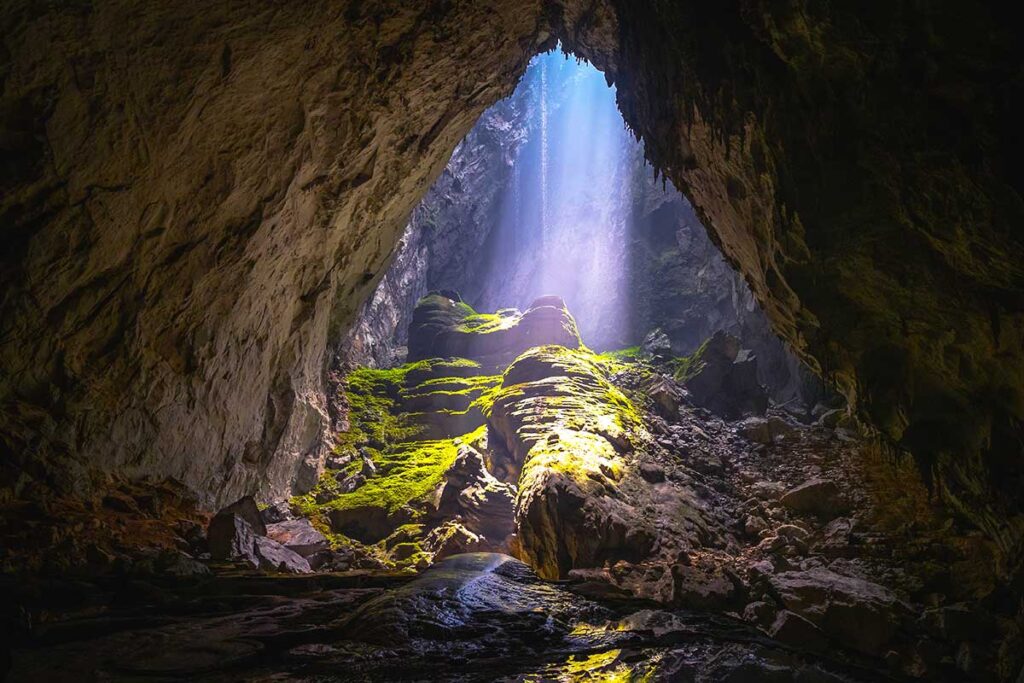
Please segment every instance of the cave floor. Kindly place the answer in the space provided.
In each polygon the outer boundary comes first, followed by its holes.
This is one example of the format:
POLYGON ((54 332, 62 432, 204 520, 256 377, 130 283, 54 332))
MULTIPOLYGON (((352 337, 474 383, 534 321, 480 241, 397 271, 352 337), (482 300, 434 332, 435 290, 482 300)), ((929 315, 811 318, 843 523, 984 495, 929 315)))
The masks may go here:
MULTIPOLYGON (((958 549, 949 532, 929 522, 926 493, 909 488, 905 464, 865 459, 863 442, 838 440, 833 434, 802 430, 792 439, 752 450, 738 439, 731 465, 694 461, 710 505, 726 492, 741 526, 745 509, 754 513, 792 484, 828 471, 851 505, 852 528, 808 514, 763 514, 767 529, 750 529, 749 540, 710 560, 733 559, 723 570, 736 584, 731 588, 687 574, 675 578, 685 601, 646 601, 619 590, 608 576, 582 576, 570 581, 540 581, 525 564, 497 552, 453 555, 421 573, 368 569, 298 575, 272 575, 229 563, 212 563, 210 575, 132 574, 94 578, 4 579, 3 593, 16 596, 23 636, 15 643, 9 680, 226 681, 476 681, 567 680, 776 681, 964 680, 953 636, 930 628, 919 612, 942 613, 927 602, 938 592, 972 591, 971 556, 978 548, 964 536, 958 549), (765 622, 757 607, 773 600, 811 615, 821 611, 820 630, 795 617, 789 623, 765 622), (870 655, 842 638, 883 629, 887 619, 894 622, 888 641, 870 655), (828 622, 830 609, 839 609, 840 621, 828 622), (874 594, 883 586, 899 600, 874 594), (836 585, 814 585, 823 575, 836 585)), ((731 432, 728 424, 705 416, 699 422, 710 437, 731 432)))
POLYGON ((522 564, 502 554, 479 553, 450 557, 416 578, 368 572, 279 577, 227 573, 207 580, 92 582, 39 582, 30 587, 40 604, 80 604, 74 611, 39 611, 34 647, 14 650, 11 680, 356 681, 676 680, 768 680, 847 681, 892 680, 871 666, 775 641, 733 616, 659 607, 643 601, 587 597, 586 586, 569 586, 540 581, 522 564))
POLYGON ((21 567, 0 577, 1 618, 12 625, 6 646, 10 680, 496 681, 598 680, 753 681, 990 680, 994 671, 1019 671, 1021 631, 1000 607, 989 543, 942 512, 910 460, 890 457, 867 434, 834 410, 809 421, 773 405, 764 416, 726 419, 692 403, 677 382, 648 365, 605 360, 588 351, 555 346, 530 349, 500 376, 480 375, 479 364, 432 362, 404 369, 402 392, 391 370, 363 376, 362 421, 349 431, 355 456, 327 469, 318 488, 291 504, 344 544, 321 551, 332 559, 289 576, 284 563, 265 566, 244 555, 217 562, 201 526, 210 516, 188 507, 174 487, 123 489, 73 504, 43 498, 0 517, 4 548, 4 566, 21 567), (405 429, 387 410, 396 395, 420 417, 445 416, 446 440, 373 447, 369 444, 405 429), (442 528, 458 520, 473 528, 473 542, 431 547, 426 527, 442 528), (452 413, 455 400, 466 400, 489 397, 487 430, 471 405, 452 413), (369 511, 396 502, 378 529, 367 528, 369 511), (524 454, 543 433, 545 450, 524 454))

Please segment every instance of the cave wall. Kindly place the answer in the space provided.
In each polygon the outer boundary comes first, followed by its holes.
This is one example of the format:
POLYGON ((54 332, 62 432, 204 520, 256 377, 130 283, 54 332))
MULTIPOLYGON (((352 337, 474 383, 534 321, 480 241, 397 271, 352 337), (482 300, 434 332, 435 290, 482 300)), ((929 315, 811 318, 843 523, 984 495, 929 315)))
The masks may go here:
POLYGON ((250 0, 229 5, 103 0, 90 5, 15 1, 4 4, 0 113, 4 247, 0 264, 0 413, 6 497, 42 480, 72 489, 86 480, 82 463, 130 475, 173 475, 215 502, 261 486, 265 494, 285 489, 322 446, 325 351, 374 284, 412 208, 484 108, 509 93, 529 58, 553 33, 615 81, 624 118, 644 138, 650 158, 689 197, 728 259, 739 268, 778 332, 846 392, 892 447, 911 452, 954 504, 998 540, 1013 568, 1024 539, 1021 422, 1024 417, 1024 281, 1019 122, 1022 100, 1021 49, 1010 8, 980 0, 951 4, 731 0, 708 3, 657 0, 291 3, 250 0))
POLYGON ((532 81, 524 77, 511 95, 488 108, 453 152, 444 169, 413 211, 392 259, 369 299, 361 306, 350 329, 338 348, 340 365, 365 365, 386 368, 402 361, 402 349, 407 343, 408 329, 417 301, 430 290, 445 288, 457 290, 475 302, 487 274, 494 265, 485 256, 487 244, 501 212, 505 192, 513 177, 513 162, 530 133, 529 126, 535 118, 534 104, 536 96, 532 81))
POLYGON ((724 253, 743 273, 778 333, 844 392, 889 449, 915 457, 927 481, 1001 544, 1009 571, 1019 567, 1024 551, 1024 475, 1024 286, 1019 117, 1022 102, 1021 49, 1007 8, 989 1, 948 4, 767 2, 677 3, 615 0, 603 5, 569 2, 553 18, 565 45, 591 60, 617 84, 624 119, 645 137, 649 157, 689 196, 724 253))
POLYGON ((309 3, 246 2, 224 5, 109 0, 92 4, 13 2, 3 6, 3 197, 0 210, 4 247, 0 269, 0 396, 5 498, 42 483, 67 491, 86 488, 91 468, 131 476, 171 476, 182 480, 212 505, 255 491, 270 497, 310 480, 322 454, 327 417, 324 389, 328 340, 337 337, 372 286, 414 206, 483 109, 508 93, 542 39, 537 2, 309 3))

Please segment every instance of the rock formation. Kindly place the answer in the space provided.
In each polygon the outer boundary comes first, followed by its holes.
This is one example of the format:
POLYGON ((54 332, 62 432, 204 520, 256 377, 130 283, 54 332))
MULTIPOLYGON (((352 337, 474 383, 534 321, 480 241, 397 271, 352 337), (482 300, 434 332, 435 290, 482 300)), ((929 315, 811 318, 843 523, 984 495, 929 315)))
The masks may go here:
MULTIPOLYGON (((726 421, 693 403, 696 396, 670 374, 715 362, 702 352, 687 359, 628 350, 597 355, 569 334, 569 345, 530 346, 504 368, 492 342, 471 342, 503 330, 502 353, 564 334, 572 317, 556 297, 544 298, 525 313, 502 316, 469 312, 455 300, 437 293, 423 299, 413 318, 431 329, 429 349, 479 351, 477 358, 427 358, 392 368, 356 368, 343 379, 347 423, 313 491, 263 508, 247 496, 214 514, 204 537, 187 518, 150 519, 140 508, 161 509, 151 494, 115 490, 83 511, 51 500, 48 507, 20 507, 21 519, 0 518, 5 553, 15 528, 29 529, 46 545, 42 574, 0 575, 14 601, 13 656, 14 678, 48 679, 61 672, 260 678, 268 671, 305 677, 336 672, 380 678, 494 678, 499 669, 510 677, 670 677, 697 670, 752 678, 837 675, 839 680, 878 680, 898 674, 927 680, 1013 679, 1023 663, 1017 605, 1004 599, 994 563, 995 545, 935 508, 915 474, 884 460, 876 445, 832 419, 799 425, 773 405, 765 416, 726 421), (137 545, 99 546, 89 533, 103 518, 137 545), (75 534, 83 534, 85 563, 54 574, 47 560, 75 557, 75 534), (51 622, 41 630, 29 620, 44 607, 51 622), (138 547, 159 540, 172 548, 138 547), (248 642, 264 647, 256 658, 248 642)), ((10 555, 25 559, 24 542, 10 555)), ((712 375, 733 388, 726 372, 712 375)))

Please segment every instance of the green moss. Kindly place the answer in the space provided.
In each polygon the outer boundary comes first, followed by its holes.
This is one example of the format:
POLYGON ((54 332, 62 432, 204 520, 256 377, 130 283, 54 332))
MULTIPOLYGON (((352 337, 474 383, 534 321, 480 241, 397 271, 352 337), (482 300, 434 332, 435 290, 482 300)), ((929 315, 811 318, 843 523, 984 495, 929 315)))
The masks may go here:
POLYGON ((475 313, 466 317, 454 329, 459 332, 470 334, 486 334, 514 327, 518 322, 520 317, 515 309, 503 309, 497 313, 492 314, 484 313, 475 313))
POLYGON ((502 390, 502 383, 499 381, 483 391, 472 403, 470 409, 479 409, 484 416, 489 418, 492 410, 495 399, 502 390))
POLYGON ((396 401, 399 396, 401 385, 406 375, 411 369, 421 366, 422 362, 391 369, 358 368, 346 377, 345 395, 349 408, 349 430, 337 434, 335 452, 344 454, 362 446, 378 449, 387 443, 405 440, 414 436, 415 432, 402 425, 397 417, 396 401))
POLYGON ((374 461, 378 472, 353 492, 342 494, 320 507, 325 510, 342 509, 364 506, 382 507, 392 513, 407 505, 425 501, 440 485, 445 471, 450 468, 457 454, 457 445, 454 439, 401 444, 380 454, 374 461))
POLYGON ((702 343, 695 352, 688 356, 675 358, 672 360, 673 376, 676 381, 681 382, 686 382, 702 370, 705 364, 703 358, 705 352, 710 338, 702 343))
POLYGON ((608 361, 590 351, 554 346, 535 347, 521 356, 506 370, 502 386, 490 395, 490 412, 499 401, 506 406, 518 404, 517 410, 529 415, 527 423, 543 424, 543 432, 561 428, 600 434, 617 441, 642 426, 642 418, 640 412, 629 398, 607 380, 608 361))
POLYGON ((433 379, 449 379, 459 377, 470 377, 483 374, 484 370, 478 362, 464 358, 431 358, 413 363, 405 373, 404 378, 404 385, 408 387, 414 386, 433 379))
POLYGON ((502 375, 479 375, 467 377, 437 377, 425 380, 416 386, 405 390, 409 392, 424 390, 432 391, 445 390, 451 391, 463 389, 486 389, 501 381, 502 375))
POLYGON ((598 358, 613 361, 636 361, 640 359, 642 352, 640 346, 632 346, 623 349, 608 351, 599 354, 595 354, 598 358))

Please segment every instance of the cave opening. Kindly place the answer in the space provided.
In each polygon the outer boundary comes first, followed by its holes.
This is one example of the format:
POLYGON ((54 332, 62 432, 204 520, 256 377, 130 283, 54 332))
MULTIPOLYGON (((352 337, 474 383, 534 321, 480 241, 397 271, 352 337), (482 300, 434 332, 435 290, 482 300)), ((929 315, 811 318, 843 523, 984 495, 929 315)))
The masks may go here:
POLYGON ((866 7, 811 3, 562 1, 252 3, 205 7, 152 0, 41 4, 14 0, 1 11, 0 220, 9 239, 0 252, 0 609, 0 672, 13 679, 364 680, 1018 680, 1024 667, 1022 432, 1021 206, 1014 159, 1021 86, 1018 36, 985 4, 866 7))
POLYGON ((481 312, 526 308, 539 297, 550 293, 561 297, 574 318, 584 344, 599 352, 638 348, 648 336, 657 337, 677 357, 687 356, 718 331, 732 335, 758 359, 757 376, 778 404, 788 405, 794 413, 809 413, 821 399, 837 401, 775 334, 745 281, 724 258, 684 196, 647 161, 643 143, 626 125, 617 106, 615 88, 595 66, 557 46, 533 58, 513 93, 489 108, 455 149, 446 167, 415 209, 381 282, 358 314, 341 348, 343 363, 390 367, 406 358, 410 322, 416 302, 429 291, 446 292, 481 312))

